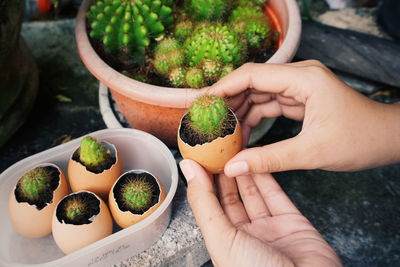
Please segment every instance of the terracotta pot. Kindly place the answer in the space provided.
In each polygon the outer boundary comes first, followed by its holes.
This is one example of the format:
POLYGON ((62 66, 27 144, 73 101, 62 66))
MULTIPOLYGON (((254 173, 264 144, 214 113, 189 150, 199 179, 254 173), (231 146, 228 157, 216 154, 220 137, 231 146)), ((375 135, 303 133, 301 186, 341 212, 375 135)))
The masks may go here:
MULTIPOLYGON (((176 147, 176 139, 179 122, 181 118, 192 101, 198 96, 204 93, 204 90, 192 89, 187 89, 157 86, 137 81, 126 76, 118 72, 105 63, 97 54, 90 44, 86 30, 86 21, 85 14, 91 1, 85 0, 82 4, 77 17, 75 30, 77 46, 79 54, 83 62, 90 72, 101 82, 109 88, 116 102, 119 109, 132 127, 148 132, 159 138, 168 145, 176 147)), ((296 53, 299 44, 301 31, 301 21, 299 9, 295 0, 269 0, 267 11, 275 22, 275 27, 281 31, 282 38, 279 49, 267 62, 272 63, 283 63, 290 62, 296 53)))

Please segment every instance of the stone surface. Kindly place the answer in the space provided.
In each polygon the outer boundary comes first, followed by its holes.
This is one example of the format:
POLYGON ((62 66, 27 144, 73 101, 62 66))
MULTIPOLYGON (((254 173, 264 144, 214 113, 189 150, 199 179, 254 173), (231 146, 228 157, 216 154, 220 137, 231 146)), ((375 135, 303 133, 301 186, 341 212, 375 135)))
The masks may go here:
MULTIPOLYGON (((294 171, 278 173, 275 176, 289 196, 339 254, 345 266, 396 266, 400 260, 400 235, 398 229, 400 222, 400 164, 356 172, 294 171)), ((63 142, 105 127, 97 103, 98 83, 83 66, 76 52, 73 34, 73 20, 53 22, 28 23, 23 26, 23 33, 37 60, 40 72, 40 94, 29 120, 7 145, 0 149, 0 172, 21 159, 49 148, 63 142)), ((208 259, 203 240, 186 200, 184 184, 181 180, 173 206, 172 220, 170 226, 160 240, 148 250, 122 262, 115 262, 115 266, 199 266, 208 259)), ((256 145, 262 145, 278 141, 295 135, 301 130, 301 123, 279 118, 271 129, 256 145)))

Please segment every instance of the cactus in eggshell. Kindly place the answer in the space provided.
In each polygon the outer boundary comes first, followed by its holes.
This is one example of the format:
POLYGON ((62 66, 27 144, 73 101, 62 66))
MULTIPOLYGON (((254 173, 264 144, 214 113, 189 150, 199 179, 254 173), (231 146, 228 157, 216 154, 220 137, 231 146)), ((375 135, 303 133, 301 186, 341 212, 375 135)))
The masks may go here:
POLYGON ((173 21, 172 11, 173 5, 173 0, 97 0, 90 8, 87 14, 90 27, 90 37, 101 41, 107 52, 115 54, 125 54, 132 55, 137 62, 143 61, 146 49, 154 39, 159 38, 164 35, 167 28, 172 25, 173 21))
POLYGON ((190 128, 204 140, 211 141, 218 137, 222 134, 225 129, 226 124, 229 110, 227 105, 225 101, 220 97, 213 95, 203 95, 195 100, 190 107, 188 112, 189 120, 189 124, 190 128))
POLYGON ((142 212, 146 210, 151 206, 154 192, 153 185, 144 178, 140 178, 131 179, 122 187, 121 192, 122 200, 125 206, 132 210, 136 212, 142 212))

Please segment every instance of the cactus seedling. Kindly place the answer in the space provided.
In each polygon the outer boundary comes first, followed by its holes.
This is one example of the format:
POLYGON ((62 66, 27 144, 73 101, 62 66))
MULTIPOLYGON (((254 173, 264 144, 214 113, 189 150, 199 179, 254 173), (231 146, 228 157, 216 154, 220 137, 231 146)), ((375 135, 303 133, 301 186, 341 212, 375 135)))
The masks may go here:
POLYGON ((166 38, 159 42, 155 49, 154 58, 155 56, 154 63, 154 67, 158 73, 164 76, 168 76, 172 69, 179 67, 183 64, 184 60, 184 53, 182 48, 179 42, 174 38, 170 37, 166 38))
POLYGON ((111 151, 106 148, 102 143, 98 142, 94 137, 87 136, 82 139, 80 146, 79 159, 86 167, 95 169, 103 165, 111 160, 111 151))
POLYGON ((56 213, 57 218, 59 222, 63 222, 67 224, 72 224, 76 225, 89 224, 93 222, 94 217, 100 213, 100 201, 92 192, 86 191, 80 191, 82 192, 73 193, 67 196, 59 202, 57 206, 56 213))
POLYGON ((133 55, 135 60, 139 62, 143 60, 146 49, 152 41, 163 35, 165 31, 173 22, 172 12, 173 0, 158 0, 154 1, 146 0, 97 0, 89 9, 87 16, 91 29, 89 34, 91 38, 99 40, 102 42, 107 52, 115 54, 122 54, 133 55))
POLYGON ((60 174, 57 168, 50 166, 45 166, 41 167, 37 167, 23 174, 19 180, 16 186, 15 192, 15 196, 18 202, 26 202, 31 205, 35 205, 40 210, 45 207, 52 202, 53 198, 53 193, 57 188, 60 182, 59 174, 60 174))
POLYGON ((186 74, 185 78, 187 85, 193 88, 199 88, 205 86, 205 79, 202 70, 198 68, 194 67, 190 68, 189 68, 186 74))
POLYGON ((155 177, 149 173, 140 171, 132 171, 123 175, 117 182, 112 190, 113 190, 114 197, 121 211, 130 211, 131 213, 140 215, 143 214, 147 211, 153 206, 161 201, 160 199, 161 189, 155 177))
POLYGON ((190 128, 193 130, 193 133, 206 142, 211 141, 222 135, 224 131, 227 127, 228 119, 228 114, 229 110, 227 105, 225 101, 220 97, 212 95, 204 95, 195 100, 192 104, 188 111, 189 123, 190 128))

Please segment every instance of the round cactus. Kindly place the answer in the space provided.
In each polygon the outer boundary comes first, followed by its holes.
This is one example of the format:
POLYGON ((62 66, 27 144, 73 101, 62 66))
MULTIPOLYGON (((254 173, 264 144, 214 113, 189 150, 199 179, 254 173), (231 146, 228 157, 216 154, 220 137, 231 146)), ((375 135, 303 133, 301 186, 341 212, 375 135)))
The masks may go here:
POLYGON ((94 138, 89 136, 87 136, 82 139, 80 146, 80 154, 79 152, 80 161, 87 167, 91 167, 91 168, 99 166, 103 164, 111 158, 111 152, 104 145, 99 142, 94 138))
POLYGON ((37 167, 27 172, 22 176, 18 182, 17 187, 17 191, 18 189, 20 195, 25 197, 28 200, 33 202, 39 200, 41 195, 48 190, 51 186, 52 173, 47 168, 41 167, 37 167))
POLYGON ((216 20, 220 20, 225 14, 226 13, 229 6, 230 1, 228 0, 189 0, 188 6, 189 10, 192 15, 197 21, 212 20, 212 21, 216 20))
POLYGON ((175 25, 174 31, 174 35, 177 39, 182 40, 186 40, 188 36, 192 33, 194 26, 193 22, 189 19, 186 19, 179 22, 175 25))
POLYGON ((186 81, 185 78, 186 72, 185 68, 179 67, 175 68, 174 68, 169 75, 169 80, 172 84, 173 85, 178 87, 182 87, 186 85, 186 81))
POLYGON ((87 203, 86 203, 75 197, 69 197, 65 205, 65 217, 69 219, 69 220, 73 222, 75 221, 79 221, 79 218, 84 216, 87 214, 88 210, 87 203))
POLYGON ((221 78, 227 75, 233 71, 234 69, 233 65, 229 64, 227 64, 223 66, 221 71, 219 79, 220 78, 221 78))
POLYGON ((155 49, 154 58, 154 66, 157 72, 163 76, 168 76, 171 70, 182 65, 184 61, 185 57, 184 56, 184 52, 181 46, 176 39, 170 37, 164 39, 158 43, 155 49))
POLYGON ((154 190, 153 186, 150 182, 143 178, 136 178, 134 179, 130 179, 127 183, 122 186, 121 191, 122 201, 125 206, 136 213, 145 211, 151 206, 153 198, 154 190))
POLYGON ((173 0, 158 0, 154 1, 148 0, 97 0, 90 8, 87 15, 91 30, 89 34, 91 38, 101 40, 107 52, 115 54, 124 54, 133 55, 135 61, 139 62, 143 60, 146 48, 150 45, 151 41, 163 35, 165 31, 173 22, 172 12, 173 0))
POLYGON ((228 26, 217 23, 215 24, 203 24, 197 27, 193 34, 185 41, 184 47, 187 54, 187 58, 190 66, 195 66, 206 59, 210 59, 216 61, 227 64, 232 64, 236 66, 240 65, 244 61, 246 53, 246 42, 244 41, 232 30, 228 26))
POLYGON ((200 88, 206 85, 206 82, 204 77, 203 72, 201 69, 194 67, 190 68, 189 68, 186 74, 185 79, 186 83, 189 87, 196 88, 200 88))
POLYGON ((250 48, 254 48, 258 49, 261 48, 268 38, 271 30, 271 26, 267 18, 260 7, 256 6, 239 6, 233 10, 229 20, 232 23, 234 30, 244 35, 247 41, 250 48))
POLYGON ((208 142, 214 140, 222 134, 225 129, 225 125, 227 121, 228 113, 228 107, 225 101, 220 97, 212 95, 204 95, 195 100, 192 104, 188 111, 190 128, 198 135, 208 142))
POLYGON ((206 59, 202 64, 202 68, 205 79, 206 79, 209 81, 214 81, 218 79, 221 73, 222 68, 222 64, 218 61, 215 61, 210 59, 206 59))

